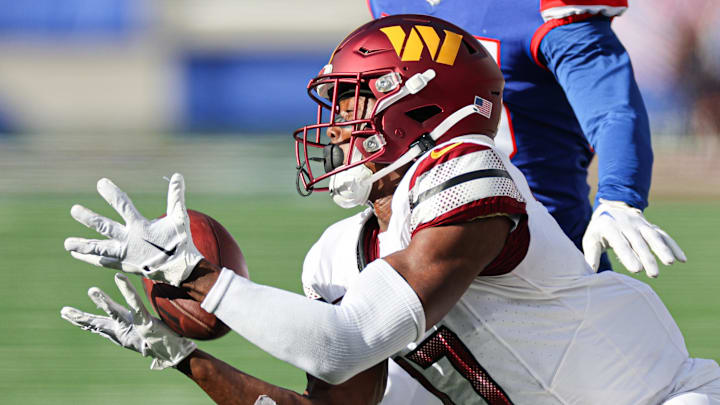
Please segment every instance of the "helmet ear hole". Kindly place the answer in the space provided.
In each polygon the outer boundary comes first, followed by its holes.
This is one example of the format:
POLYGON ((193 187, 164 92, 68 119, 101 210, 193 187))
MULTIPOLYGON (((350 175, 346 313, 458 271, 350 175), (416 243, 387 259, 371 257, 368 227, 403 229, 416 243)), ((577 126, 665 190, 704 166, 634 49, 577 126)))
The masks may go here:
POLYGON ((427 105, 405 112, 406 115, 419 123, 423 123, 425 121, 442 112, 442 110, 439 106, 435 105, 427 105))
POLYGON ((480 51, 477 46, 475 46, 467 41, 464 38, 462 42, 465 47, 470 55, 473 55, 479 52, 480 51))

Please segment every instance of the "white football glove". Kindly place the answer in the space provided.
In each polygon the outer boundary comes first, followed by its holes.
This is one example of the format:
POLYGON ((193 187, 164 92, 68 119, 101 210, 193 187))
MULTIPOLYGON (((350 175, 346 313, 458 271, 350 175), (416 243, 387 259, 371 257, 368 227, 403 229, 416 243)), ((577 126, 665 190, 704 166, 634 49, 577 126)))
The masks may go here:
POLYGON ((159 370, 176 365, 197 348, 196 344, 190 340, 178 335, 170 329, 160 320, 151 316, 143 304, 140 296, 125 275, 117 273, 114 280, 129 306, 129 310, 115 302, 105 293, 97 287, 93 287, 88 290, 88 295, 98 308, 104 311, 109 316, 102 316, 84 312, 72 307, 63 307, 61 311, 61 317, 75 325, 104 337, 116 344, 154 358, 150 369, 159 370))
POLYGON ((601 204, 596 208, 583 238, 582 243, 586 260, 596 272, 599 266, 600 256, 608 248, 612 248, 623 265, 632 273, 636 273, 644 269, 648 277, 658 277, 658 267, 653 252, 657 255, 664 265, 669 265, 677 261, 686 262, 685 254, 675 241, 664 231, 655 225, 648 222, 643 215, 641 210, 630 206, 623 202, 600 199, 601 204))
POLYGON ((170 178, 166 216, 160 219, 148 220, 139 213, 127 195, 108 179, 100 179, 97 184, 97 189, 101 196, 118 212, 125 222, 125 226, 102 216, 80 205, 74 205, 70 213, 75 220, 109 238, 104 240, 73 238, 66 239, 64 245, 73 257, 91 264, 141 275, 147 278, 178 286, 186 279, 203 256, 194 245, 190 231, 190 223, 184 201, 185 185, 182 175, 177 173, 170 178))

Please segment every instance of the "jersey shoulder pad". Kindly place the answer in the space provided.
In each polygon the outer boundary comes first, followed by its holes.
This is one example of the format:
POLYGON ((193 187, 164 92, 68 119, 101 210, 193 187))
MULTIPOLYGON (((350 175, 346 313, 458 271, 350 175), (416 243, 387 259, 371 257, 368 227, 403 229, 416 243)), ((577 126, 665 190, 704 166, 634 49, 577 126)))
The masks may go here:
POLYGON ((589 14, 598 15, 604 15, 610 17, 619 16, 628 8, 628 0, 540 0, 540 11, 544 20, 545 21, 561 19, 575 15, 589 14))
POLYGON ((421 158, 410 175, 408 199, 410 207, 410 230, 412 234, 426 227, 466 222, 477 218, 495 215, 525 215, 525 200, 511 177, 497 151, 486 145, 465 141, 452 141, 437 146, 421 158))
POLYGON ((357 264, 356 252, 357 240, 363 225, 373 212, 369 209, 330 225, 313 245, 308 252, 303 263, 303 269, 301 278, 305 295, 312 299, 321 299, 331 303, 338 298, 343 296, 349 283, 359 272, 357 264))

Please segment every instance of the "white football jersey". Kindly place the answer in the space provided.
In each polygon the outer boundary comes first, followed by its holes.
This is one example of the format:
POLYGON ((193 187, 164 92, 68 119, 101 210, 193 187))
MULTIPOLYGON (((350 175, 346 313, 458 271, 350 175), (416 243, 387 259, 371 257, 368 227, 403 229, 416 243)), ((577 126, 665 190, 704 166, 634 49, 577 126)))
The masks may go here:
MULTIPOLYGON (((678 388, 674 382, 677 374, 689 360, 682 335, 664 305, 647 284, 614 272, 595 274, 544 207, 534 199, 523 176, 504 154, 496 149, 491 139, 483 136, 465 136, 437 146, 417 161, 404 176, 393 197, 391 218, 387 231, 378 236, 378 256, 382 257, 407 247, 414 233, 427 227, 470 221, 475 218, 506 214, 518 220, 502 252, 471 285, 459 301, 439 323, 430 328, 420 343, 410 345, 393 359, 444 404, 658 404, 678 388)), ((363 266, 365 225, 373 215, 370 209, 330 226, 306 256, 302 279, 308 297, 337 302, 363 266)), ((711 365, 699 385, 718 378, 717 364, 711 365)))

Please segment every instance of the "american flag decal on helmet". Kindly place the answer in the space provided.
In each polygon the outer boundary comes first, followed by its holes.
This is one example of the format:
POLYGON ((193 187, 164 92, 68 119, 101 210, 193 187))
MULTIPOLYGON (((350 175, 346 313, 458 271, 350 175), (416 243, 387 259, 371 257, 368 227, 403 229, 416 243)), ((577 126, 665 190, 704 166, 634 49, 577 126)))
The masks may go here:
POLYGON ((483 98, 479 96, 475 96, 474 103, 477 108, 478 113, 485 117, 489 119, 492 113, 492 102, 483 98))

